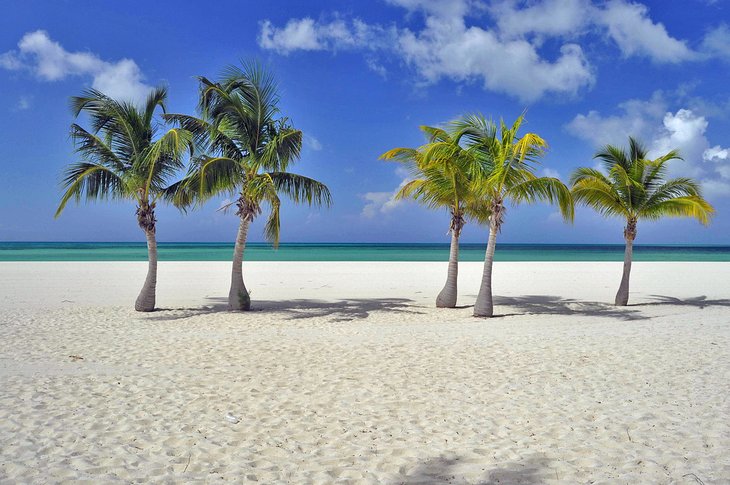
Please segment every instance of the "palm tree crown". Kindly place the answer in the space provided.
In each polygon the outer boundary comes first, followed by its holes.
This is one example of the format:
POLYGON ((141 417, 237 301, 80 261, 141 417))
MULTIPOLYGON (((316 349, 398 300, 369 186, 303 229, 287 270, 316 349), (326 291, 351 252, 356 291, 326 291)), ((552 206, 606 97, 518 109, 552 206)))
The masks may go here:
POLYGON ((82 160, 69 166, 64 170, 62 183, 65 190, 55 215, 59 216, 70 200, 121 199, 131 199, 137 202, 140 227, 154 229, 154 216, 150 214, 158 199, 166 195, 171 177, 184 167, 183 156, 192 150, 192 134, 184 129, 172 128, 156 139, 160 126, 153 118, 158 107, 164 111, 167 92, 166 88, 157 88, 151 92, 143 106, 138 107, 129 102, 117 101, 94 89, 89 89, 81 96, 72 98, 71 104, 74 115, 79 116, 82 112, 89 115, 91 131, 86 130, 76 123, 71 125, 71 135, 76 150, 82 160))
POLYGON ((480 198, 486 203, 499 231, 506 212, 505 202, 510 201, 515 204, 543 201, 557 204, 564 217, 568 220, 573 219, 573 205, 570 191, 559 179, 552 177, 539 177, 535 173, 539 165, 540 158, 544 156, 547 146, 545 140, 535 133, 527 133, 520 137, 518 133, 525 116, 518 117, 511 127, 500 121, 499 126, 479 114, 465 116, 454 123, 454 127, 467 141, 468 146, 482 162, 479 166, 477 185, 480 198))
POLYGON ((473 196, 474 160, 468 150, 460 146, 461 138, 446 130, 437 127, 421 126, 420 128, 428 138, 429 142, 417 148, 395 148, 384 153, 380 158, 398 162, 404 165, 410 173, 411 179, 396 192, 396 199, 412 198, 431 208, 448 208, 452 216, 449 230, 459 235, 466 221, 466 217, 482 222, 484 221, 484 212, 473 196))
POLYGON ((572 191, 576 200, 594 209, 605 216, 622 216, 634 226, 639 219, 656 220, 666 216, 673 217, 691 217, 706 225, 715 209, 702 197, 700 187, 692 179, 683 177, 666 180, 668 161, 681 159, 677 151, 673 150, 653 160, 648 159, 646 149, 635 139, 630 137, 628 151, 608 144, 593 157, 602 161, 606 174, 597 169, 583 167, 576 170, 571 177, 572 191))
POLYGON ((299 157, 302 144, 302 132, 293 128, 287 118, 279 116, 277 87, 272 77, 259 64, 244 64, 243 69, 232 65, 226 69, 218 83, 201 76, 200 110, 202 117, 177 114, 165 115, 167 119, 194 133, 198 144, 206 154, 195 158, 186 177, 178 186, 174 202, 181 207, 202 202, 219 193, 231 193, 236 195, 237 214, 250 220, 261 214, 263 204, 269 204, 270 212, 265 228, 265 236, 277 246, 279 241, 280 227, 280 192, 295 201, 318 205, 331 205, 331 194, 325 185, 310 178, 287 172, 288 166, 299 157))

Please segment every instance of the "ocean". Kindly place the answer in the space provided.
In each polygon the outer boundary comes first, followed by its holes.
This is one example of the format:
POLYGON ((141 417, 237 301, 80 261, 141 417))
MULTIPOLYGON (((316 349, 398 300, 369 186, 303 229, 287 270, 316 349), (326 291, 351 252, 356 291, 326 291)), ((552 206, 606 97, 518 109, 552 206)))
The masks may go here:
MULTIPOLYGON (((448 261, 449 244, 363 243, 282 243, 276 251, 267 243, 247 243, 244 260, 254 261, 448 261)), ((145 243, 43 242, 0 242, 0 261, 146 261, 147 255, 145 243)), ((564 244, 498 244, 495 256, 495 261, 623 261, 624 245, 564 244)), ((634 245, 634 261, 730 261, 730 246, 639 245, 634 245)), ((233 243, 180 243, 160 242, 158 246, 159 261, 228 261, 232 257, 233 243)), ((485 244, 460 244, 460 261, 484 261, 485 244)))

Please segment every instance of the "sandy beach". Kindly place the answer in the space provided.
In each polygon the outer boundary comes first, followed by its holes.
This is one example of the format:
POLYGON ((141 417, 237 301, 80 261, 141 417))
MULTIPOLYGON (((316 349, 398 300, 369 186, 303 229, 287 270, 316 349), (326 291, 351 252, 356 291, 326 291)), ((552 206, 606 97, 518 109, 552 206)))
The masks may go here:
POLYGON ((119 263, 0 263, 0 483, 256 482, 263 483, 453 483, 457 484, 610 483, 728 483, 730 470, 730 263, 634 263, 631 306, 622 309, 611 305, 620 277, 621 263, 495 263, 496 318, 484 320, 470 316, 482 268, 480 263, 461 264, 459 309, 439 310, 432 305, 446 275, 445 263, 244 263, 255 311, 244 313, 225 312, 229 263, 160 262, 156 313, 135 313, 131 307, 144 278, 146 263, 119 263))

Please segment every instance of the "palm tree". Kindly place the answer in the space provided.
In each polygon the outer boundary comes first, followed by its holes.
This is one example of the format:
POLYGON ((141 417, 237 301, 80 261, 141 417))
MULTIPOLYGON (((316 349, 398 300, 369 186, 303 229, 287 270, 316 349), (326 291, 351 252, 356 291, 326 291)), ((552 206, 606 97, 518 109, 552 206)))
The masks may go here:
POLYGON ((170 177, 184 167, 183 160, 185 153, 193 151, 193 138, 191 133, 184 129, 172 128, 156 139, 160 126, 153 118, 158 107, 164 112, 167 93, 166 88, 157 88, 151 92, 141 107, 128 102, 115 100, 94 89, 85 91, 83 96, 73 97, 71 103, 73 114, 77 117, 84 111, 90 118, 91 132, 74 123, 71 127, 71 136, 81 161, 67 166, 63 172, 63 186, 65 191, 54 217, 59 217, 69 200, 128 199, 135 201, 138 226, 145 232, 148 249, 148 270, 144 285, 135 303, 135 311, 153 311, 155 306, 157 267, 157 254, 155 209, 157 201, 166 194, 170 177))
POLYGON ((195 158, 187 175, 176 187, 175 204, 181 207, 198 204, 220 193, 228 193, 235 197, 236 214, 240 220, 234 249, 228 305, 230 310, 250 310, 250 297, 243 280, 242 263, 249 226, 256 217, 261 214, 265 205, 271 210, 263 232, 267 239, 278 247, 280 228, 280 193, 297 203, 305 202, 311 205, 331 205, 330 190, 323 184, 310 178, 287 172, 288 166, 299 157, 302 144, 302 132, 293 128, 287 118, 279 116, 277 87, 272 76, 259 65, 252 62, 241 67, 229 66, 217 82, 200 76, 200 118, 181 114, 166 115, 166 119, 193 133, 197 142, 207 154, 195 158))
POLYGON ((460 146, 460 138, 443 129, 427 126, 420 127, 430 142, 416 149, 406 148, 395 148, 381 155, 381 159, 397 161, 407 166, 413 178, 400 189, 396 195, 397 199, 412 198, 421 202, 431 208, 447 208, 451 214, 449 230, 451 237, 450 251, 446 283, 436 298, 436 306, 440 308, 452 308, 456 306, 457 293, 459 238, 467 217, 484 222, 484 211, 476 207, 472 194, 472 167, 474 160, 466 150, 460 146))
POLYGON ((474 308, 474 317, 491 317, 493 313, 492 280, 492 269, 497 236, 503 224, 506 211, 505 203, 510 200, 514 204, 544 201, 557 204, 564 218, 573 221, 573 201, 569 190, 558 178, 546 177, 538 177, 535 173, 539 159, 544 153, 548 144, 536 134, 528 133, 519 138, 518 133, 525 115, 518 117, 510 128, 501 120, 499 128, 479 114, 465 116, 454 123, 455 129, 459 130, 467 141, 468 149, 485 161, 475 180, 477 184, 477 196, 481 199, 489 218, 489 235, 481 284, 474 308))
POLYGON ((639 219, 657 220, 663 217, 693 217, 703 224, 708 224, 714 209, 702 196, 698 184, 689 178, 677 178, 666 180, 667 168, 665 164, 671 160, 681 159, 677 151, 673 150, 653 160, 647 158, 647 151, 635 138, 629 137, 629 151, 610 145, 605 146, 594 157, 602 162, 607 174, 593 168, 579 168, 572 175, 570 181, 575 200, 594 209, 606 217, 616 216, 625 218, 624 238, 626 244, 622 279, 615 300, 616 305, 624 306, 628 304, 629 294, 629 281, 632 261, 633 245, 637 232, 637 223, 639 219))

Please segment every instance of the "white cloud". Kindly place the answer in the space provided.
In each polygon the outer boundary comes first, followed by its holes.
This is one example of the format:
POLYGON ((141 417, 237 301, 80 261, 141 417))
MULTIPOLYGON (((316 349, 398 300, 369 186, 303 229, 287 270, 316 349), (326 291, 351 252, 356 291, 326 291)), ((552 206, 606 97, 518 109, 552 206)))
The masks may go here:
POLYGON ((311 18, 306 17, 301 19, 290 19, 283 28, 276 27, 268 20, 264 20, 261 24, 258 42, 262 48, 272 50, 285 55, 296 50, 314 51, 323 50, 340 50, 366 47, 371 48, 382 47, 389 33, 386 29, 376 26, 369 25, 357 19, 349 23, 341 19, 336 19, 330 22, 318 22, 311 18))
POLYGON ((152 88, 143 83, 143 76, 137 64, 132 59, 122 59, 116 62, 107 62, 90 52, 68 52, 57 42, 53 41, 45 31, 39 30, 24 35, 19 42, 17 51, 10 51, 0 55, 0 67, 11 70, 28 69, 40 79, 46 81, 57 81, 72 76, 90 76, 92 80, 92 87, 114 98, 137 101, 143 100, 152 88))
POLYGON ((582 31, 588 23, 593 10, 589 0, 545 0, 538 2, 533 2, 520 9, 516 0, 502 0, 491 5, 490 10, 503 36, 521 36, 529 34, 534 34, 550 36, 562 36, 569 35, 574 36, 582 31))
POLYGON ((684 161, 669 162, 671 176, 689 176, 700 180, 708 196, 717 196, 730 194, 730 149, 719 145, 711 146, 706 134, 709 124, 706 118, 689 109, 681 108, 674 112, 668 111, 667 104, 659 92, 649 101, 632 100, 618 105, 624 113, 605 117, 594 111, 586 115, 578 115, 567 126, 567 130, 574 135, 589 141, 596 146, 607 144, 626 146, 629 134, 644 141, 648 150, 648 158, 655 158, 664 154, 673 149, 677 149, 684 161))
POLYGON ((709 57, 717 57, 725 60, 730 61, 730 28, 725 24, 723 24, 707 32, 703 40, 702 46, 702 50, 705 55, 709 57))
POLYGON ((272 25, 270 21, 266 20, 261 24, 261 31, 259 37, 259 44, 264 48, 273 50, 285 54, 292 50, 321 50, 325 48, 319 39, 319 35, 314 20, 310 18, 304 18, 299 20, 289 20, 284 28, 277 28, 272 25))
POLYGON ((560 179, 560 175, 559 172, 553 169, 545 167, 546 168, 542 168, 541 173, 542 176, 551 178, 555 178, 560 179))
POLYGON ((361 196, 365 202, 361 212, 361 216, 371 219, 379 215, 383 215, 392 211, 401 205, 404 201, 396 199, 396 195, 400 190, 404 186, 412 180, 408 171, 400 167, 396 170, 396 174, 403 179, 396 189, 389 192, 367 192, 361 196))
POLYGON ((0 54, 0 67, 9 70, 20 70, 23 66, 22 62, 21 62, 13 51, 9 51, 2 54, 0 54))
POLYGON ((708 124, 705 118, 687 109, 680 109, 675 113, 667 112, 662 121, 663 127, 650 143, 648 157, 653 158, 661 156, 674 149, 679 150, 680 154, 686 163, 681 164, 683 174, 696 177, 701 175, 702 171, 700 164, 704 159, 703 155, 709 144, 705 134, 708 124))
MULTIPOLYGON (((572 95, 582 88, 591 85, 595 78, 578 44, 564 44, 554 59, 544 58, 533 44, 523 39, 504 40, 493 30, 466 24, 467 12, 485 10, 481 2, 465 0, 449 0, 438 2, 419 0, 390 0, 390 3, 421 14, 425 17, 425 27, 420 30, 389 28, 367 24, 357 19, 350 23, 337 19, 331 22, 318 22, 310 18, 290 19, 283 28, 274 27, 268 19, 262 23, 258 44, 263 48, 287 54, 295 50, 336 50, 357 48, 375 51, 386 50, 393 51, 415 69, 425 84, 435 83, 443 78, 466 82, 479 81, 488 89, 513 95, 524 101, 534 101, 548 92, 572 95)), ((368 64, 375 72, 384 73, 384 68, 370 57, 368 64)))
POLYGON ((268 19, 261 23, 259 46, 285 54, 298 50, 336 50, 355 49, 371 51, 366 60, 370 70, 383 74, 385 67, 373 58, 374 54, 386 51, 405 61, 427 85, 446 79, 458 82, 480 82, 488 90, 509 94, 525 102, 534 101, 548 94, 573 95, 594 84, 595 74, 581 44, 595 43, 598 35, 616 44, 624 57, 645 57, 657 63, 676 63, 724 55, 730 59, 730 31, 725 25, 707 33, 703 47, 704 55, 692 50, 685 41, 672 36, 663 24, 652 20, 645 5, 627 0, 596 2, 589 0, 438 0, 386 0, 389 4, 406 9, 410 27, 394 26, 387 28, 358 20, 346 21, 336 15, 334 21, 319 21, 308 17, 290 20, 282 27, 276 27, 268 19), (558 51, 543 49, 546 39, 558 39, 558 51), (423 17, 417 22, 411 21, 414 16, 423 17))
POLYGON ((385 67, 381 64, 377 62, 374 58, 368 57, 366 60, 367 67, 372 71, 379 75, 382 79, 387 79, 387 71, 385 67))
POLYGON ((703 179, 701 182, 702 191, 704 196, 711 199, 716 198, 730 196, 730 182, 722 180, 714 179, 703 179))
POLYGON ((394 197, 395 192, 368 192, 362 195, 362 197, 365 201, 361 214, 363 216, 370 219, 375 218, 377 215, 388 212, 395 208, 399 202, 394 197))
POLYGON ((606 27, 610 36, 618 45, 624 56, 641 55, 648 57, 656 62, 677 63, 695 58, 696 54, 684 42, 669 35, 663 24, 653 22, 648 15, 648 8, 643 4, 627 2, 623 0, 612 0, 597 15, 596 23, 606 27))
POLYGON ((718 162, 728 160, 730 157, 730 149, 720 147, 719 144, 715 146, 704 151, 703 157, 705 160, 718 162))
POLYGON ((552 61, 541 57, 534 45, 524 39, 503 40, 493 31, 474 26, 468 27, 461 20, 445 20, 435 17, 428 17, 424 31, 417 33, 406 30, 401 33, 399 44, 401 54, 410 65, 414 66, 426 83, 433 83, 445 77, 458 81, 481 80, 487 89, 512 95, 526 102, 537 100, 548 92, 574 95, 582 88, 591 85, 595 79, 580 47, 576 44, 566 44, 561 47, 559 56, 552 61))
POLYGON ((724 179, 727 179, 730 183, 730 148, 723 148, 718 145, 707 149, 703 154, 703 159, 708 162, 716 163, 715 171, 724 179))
POLYGON ((319 151, 323 148, 321 143, 318 139, 311 135, 304 135, 303 143, 310 149, 315 151, 319 151))
POLYGON ((667 111, 668 107, 661 92, 656 92, 649 101, 631 100, 618 104, 621 114, 609 116, 604 116, 596 111, 589 111, 587 115, 579 114, 566 126, 568 132, 580 138, 590 141, 595 146, 601 146, 606 144, 621 145, 625 143, 629 136, 645 139, 654 135, 657 129, 657 125, 667 111))

